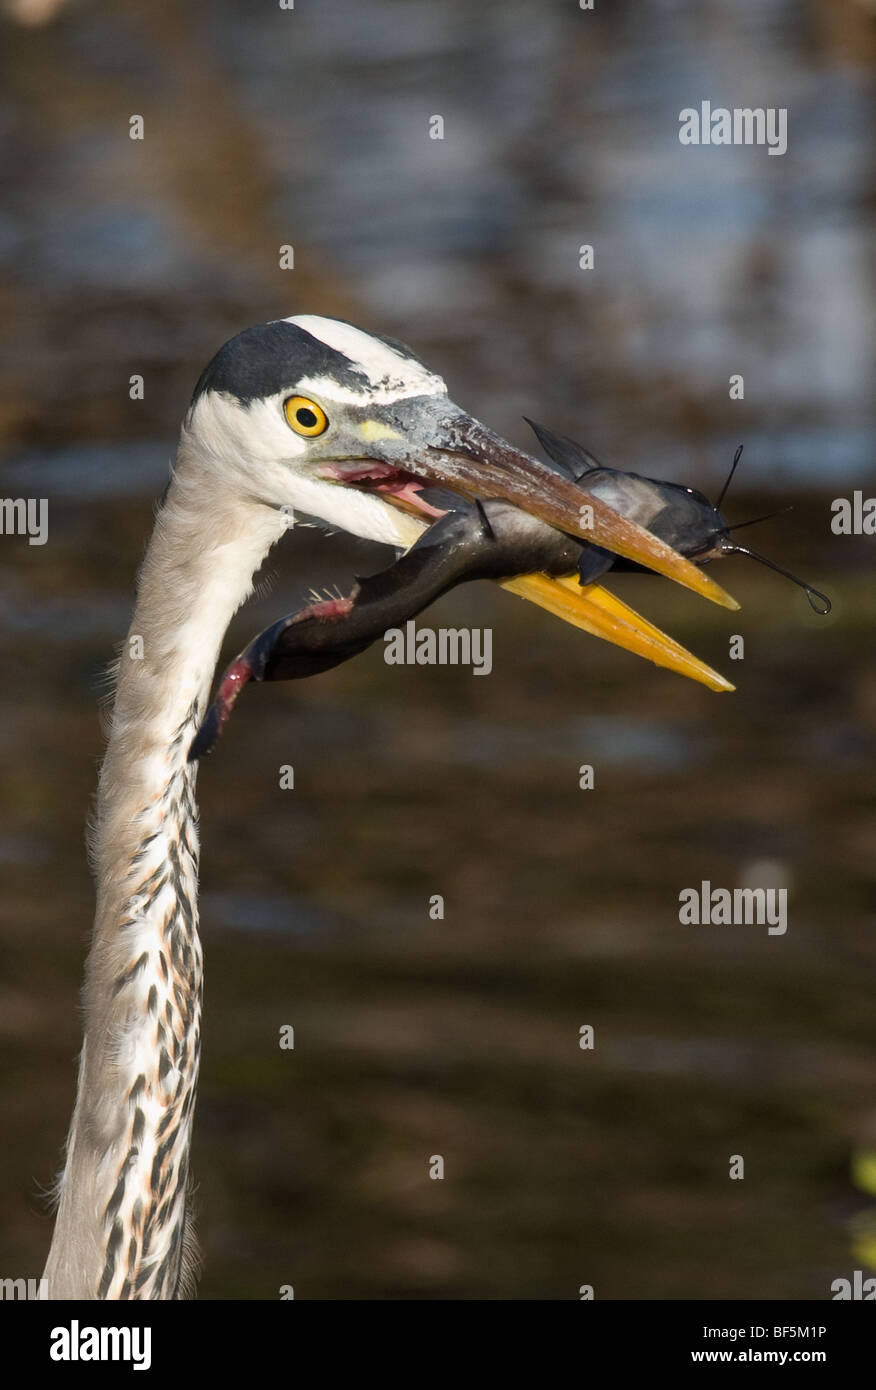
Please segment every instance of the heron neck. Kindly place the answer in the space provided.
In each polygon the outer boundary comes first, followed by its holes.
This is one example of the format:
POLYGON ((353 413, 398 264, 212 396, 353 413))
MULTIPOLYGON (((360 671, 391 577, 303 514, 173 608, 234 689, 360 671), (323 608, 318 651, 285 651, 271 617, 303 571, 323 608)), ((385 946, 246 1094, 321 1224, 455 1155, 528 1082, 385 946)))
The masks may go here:
POLYGON ((181 457, 140 572, 135 614, 121 655, 107 750, 100 777, 92 845, 98 904, 84 987, 85 1035, 54 1236, 46 1270, 51 1298, 171 1298, 180 1296, 187 1275, 186 1193, 189 1149, 198 1071, 202 968, 197 922, 197 839, 194 765, 187 763, 188 750, 205 706, 222 639, 233 613, 251 591, 253 573, 288 524, 284 516, 256 503, 216 497, 217 483, 181 457))

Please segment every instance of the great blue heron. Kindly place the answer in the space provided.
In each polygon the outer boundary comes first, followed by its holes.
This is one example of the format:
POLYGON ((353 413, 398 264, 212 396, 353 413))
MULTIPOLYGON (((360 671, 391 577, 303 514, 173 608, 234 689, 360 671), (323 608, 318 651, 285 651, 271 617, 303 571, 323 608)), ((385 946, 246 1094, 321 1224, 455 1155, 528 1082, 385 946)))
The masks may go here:
MULTIPOLYGON (((107 750, 100 775, 93 848, 97 895, 95 926, 84 985, 84 1040, 54 1233, 45 1273, 52 1298, 164 1299, 183 1296, 193 1284, 193 1250, 185 1212, 189 1153, 199 1062, 202 955, 197 929, 197 836, 191 744, 205 711, 220 645, 231 617, 250 592, 254 571, 299 514, 406 551, 438 513, 420 497, 425 483, 478 499, 503 499, 553 527, 667 575, 728 606, 736 606, 712 580, 659 539, 593 496, 585 506, 575 484, 497 437, 449 401, 444 382, 403 345, 336 320, 303 316, 248 328, 224 346, 202 374, 183 425, 177 461, 139 577, 136 610, 121 657, 107 750)), ((721 689, 728 685, 626 609, 618 610, 594 585, 579 594, 561 579, 521 575, 508 585, 562 616, 721 689)))

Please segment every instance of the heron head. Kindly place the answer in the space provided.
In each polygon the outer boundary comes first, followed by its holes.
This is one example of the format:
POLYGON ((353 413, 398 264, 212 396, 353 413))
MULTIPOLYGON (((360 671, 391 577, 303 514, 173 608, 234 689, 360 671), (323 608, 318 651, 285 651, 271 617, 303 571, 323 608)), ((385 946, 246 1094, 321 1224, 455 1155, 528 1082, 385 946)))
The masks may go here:
POLYGON ((736 606, 715 583, 663 541, 595 496, 584 499, 571 481, 496 435, 450 400, 444 381, 401 342, 366 332, 342 320, 305 315, 250 327, 226 343, 201 375, 184 426, 183 447, 216 464, 218 475, 250 498, 368 538, 407 547, 438 514, 423 495, 425 488, 438 486, 474 499, 501 498, 551 525, 661 573, 726 606, 736 606))

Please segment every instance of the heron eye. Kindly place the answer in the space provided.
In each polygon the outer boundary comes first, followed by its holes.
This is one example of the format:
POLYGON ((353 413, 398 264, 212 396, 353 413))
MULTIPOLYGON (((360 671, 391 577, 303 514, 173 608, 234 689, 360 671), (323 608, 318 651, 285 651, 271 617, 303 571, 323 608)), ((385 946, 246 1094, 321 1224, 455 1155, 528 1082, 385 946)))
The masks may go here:
POLYGON ((311 399, 300 396, 292 396, 284 402, 284 411, 287 422, 294 431, 303 436, 312 437, 320 435, 328 428, 328 418, 320 405, 311 399))

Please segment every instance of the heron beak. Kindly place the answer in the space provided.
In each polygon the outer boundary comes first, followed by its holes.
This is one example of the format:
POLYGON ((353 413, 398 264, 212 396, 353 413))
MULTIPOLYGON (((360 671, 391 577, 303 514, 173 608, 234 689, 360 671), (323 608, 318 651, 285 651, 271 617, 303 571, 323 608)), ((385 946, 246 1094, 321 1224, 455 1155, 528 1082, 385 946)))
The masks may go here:
POLYGON ((553 527, 601 547, 660 574, 729 609, 738 609, 738 603, 712 578, 657 537, 533 457, 509 444, 462 410, 437 426, 432 444, 409 458, 410 472, 474 499, 501 498, 553 527))

